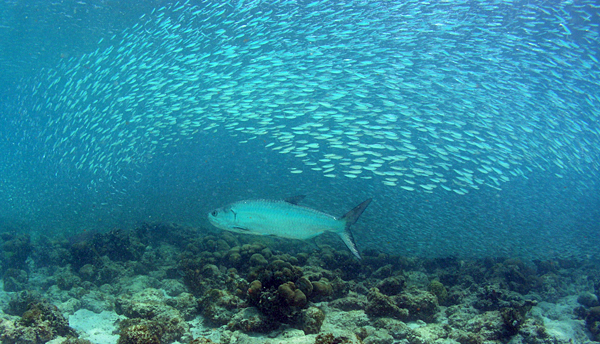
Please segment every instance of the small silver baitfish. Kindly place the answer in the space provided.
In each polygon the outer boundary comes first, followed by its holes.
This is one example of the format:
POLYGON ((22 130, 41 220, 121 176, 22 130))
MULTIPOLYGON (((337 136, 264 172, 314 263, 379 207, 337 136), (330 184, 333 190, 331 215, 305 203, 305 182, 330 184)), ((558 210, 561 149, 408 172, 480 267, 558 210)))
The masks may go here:
POLYGON ((317 236, 325 232, 333 232, 338 234, 351 252, 359 259, 361 259, 350 228, 358 219, 372 199, 368 199, 357 206, 340 218, 306 207, 296 204, 306 196, 296 196, 285 200, 246 200, 233 203, 225 207, 214 210, 208 214, 209 221, 215 226, 221 229, 244 234, 270 235, 294 239, 306 240, 317 236))

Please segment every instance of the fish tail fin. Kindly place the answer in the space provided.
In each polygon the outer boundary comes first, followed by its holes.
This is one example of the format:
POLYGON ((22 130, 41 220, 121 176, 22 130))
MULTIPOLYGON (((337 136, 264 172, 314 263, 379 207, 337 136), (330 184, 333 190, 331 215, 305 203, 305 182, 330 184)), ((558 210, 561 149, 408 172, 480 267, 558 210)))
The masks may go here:
POLYGON ((358 219, 363 212, 373 199, 369 198, 342 216, 341 220, 345 222, 345 226, 343 231, 338 233, 345 244, 348 248, 359 260, 362 259, 359 253, 350 228, 358 219))

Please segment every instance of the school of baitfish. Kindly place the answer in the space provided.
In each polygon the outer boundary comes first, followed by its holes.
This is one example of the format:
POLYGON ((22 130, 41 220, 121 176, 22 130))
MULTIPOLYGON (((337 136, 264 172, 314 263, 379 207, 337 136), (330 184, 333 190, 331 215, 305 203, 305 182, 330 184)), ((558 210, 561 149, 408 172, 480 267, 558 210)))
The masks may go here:
POLYGON ((257 139, 268 149, 297 157, 303 163, 289 169, 294 174, 315 170, 330 178, 367 179, 409 191, 431 192, 440 189, 461 194, 483 187, 500 188, 502 183, 540 169, 561 175, 566 170, 585 174, 598 171, 600 139, 599 17, 600 7, 593 2, 516 3, 500 1, 473 2, 377 1, 276 1, 270 4, 242 1, 210 1, 200 7, 182 3, 156 9, 126 31, 100 42, 96 51, 64 61, 30 85, 30 94, 23 106, 48 119, 42 134, 47 159, 111 178, 125 168, 201 135, 210 136, 224 129, 242 143, 257 139))

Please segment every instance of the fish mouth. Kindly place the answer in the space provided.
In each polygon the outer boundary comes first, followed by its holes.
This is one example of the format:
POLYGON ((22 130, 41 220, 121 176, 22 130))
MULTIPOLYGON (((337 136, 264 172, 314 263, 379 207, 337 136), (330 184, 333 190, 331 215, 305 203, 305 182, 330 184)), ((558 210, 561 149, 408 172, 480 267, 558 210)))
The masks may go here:
POLYGON ((222 227, 220 223, 218 222, 217 218, 209 214, 208 219, 211 224, 216 227, 222 229, 222 227))

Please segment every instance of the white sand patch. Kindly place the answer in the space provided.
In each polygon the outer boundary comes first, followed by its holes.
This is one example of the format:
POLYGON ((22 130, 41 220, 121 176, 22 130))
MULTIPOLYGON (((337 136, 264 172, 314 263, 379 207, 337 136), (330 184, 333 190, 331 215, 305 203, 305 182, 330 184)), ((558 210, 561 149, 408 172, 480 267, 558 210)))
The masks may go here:
POLYGON ((118 321, 126 318, 118 315, 114 312, 110 311, 102 311, 100 314, 84 309, 79 310, 69 317, 69 324, 80 333, 80 338, 89 340, 95 344, 116 344, 119 337, 118 334, 115 334, 118 328, 118 321))
POLYGON ((547 333, 550 337, 562 342, 568 343, 573 340, 578 343, 586 343, 590 341, 585 332, 585 320, 577 320, 572 310, 579 305, 576 300, 578 296, 569 296, 561 299, 558 303, 541 302, 531 310, 531 315, 536 316, 542 319, 547 333))

